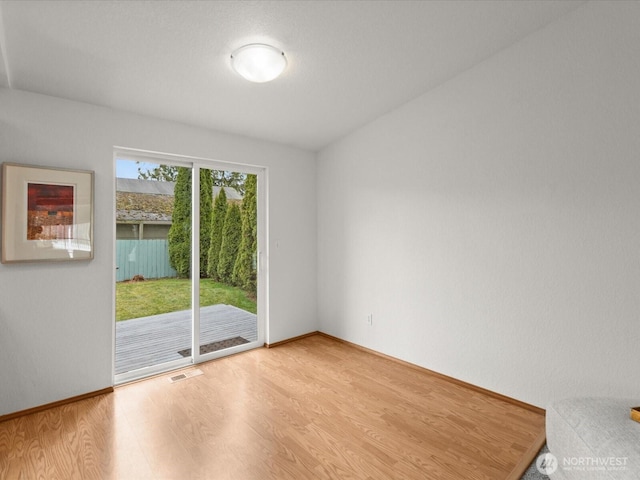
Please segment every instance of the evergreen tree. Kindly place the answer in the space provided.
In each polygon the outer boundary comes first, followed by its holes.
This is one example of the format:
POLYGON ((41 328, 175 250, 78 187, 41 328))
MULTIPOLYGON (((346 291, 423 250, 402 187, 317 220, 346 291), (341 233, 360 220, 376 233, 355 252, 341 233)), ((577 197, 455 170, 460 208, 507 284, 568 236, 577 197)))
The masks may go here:
POLYGON ((212 171, 204 168, 200 170, 200 278, 206 278, 208 274, 208 260, 211 237, 212 206, 213 184, 212 171))
MULTIPOLYGON (((161 164, 156 167, 152 169, 142 170, 141 167, 137 167, 138 175, 138 179, 157 180, 155 181, 175 182, 177 179, 178 172, 181 167, 174 166, 161 164)), ((140 161, 135 163, 140 164, 140 161)))
MULTIPOLYGON (((174 195, 174 204, 172 216, 172 223, 168 235, 170 264, 176 271, 179 278, 189 278, 190 274, 191 252, 191 211, 192 173, 191 169, 184 167, 178 167, 174 195)), ((212 178, 211 171, 206 169, 200 169, 200 276, 206 275, 208 251, 209 250, 212 207, 212 178)))
POLYGON ((178 167, 178 169, 174 191, 174 204, 172 216, 172 223, 168 235, 170 265, 175 269, 179 278, 188 278, 190 271, 191 243, 191 169, 183 167, 178 167))
POLYGON ((217 271, 222 243, 224 223, 227 211, 227 198, 224 188, 221 188, 219 193, 216 197, 211 218, 211 228, 210 247, 208 253, 208 263, 207 272, 210 277, 217 280, 219 279, 217 271))
POLYGON ((233 283, 255 294, 257 289, 256 279, 257 275, 255 264, 257 251, 257 204, 256 200, 257 186, 257 179, 256 175, 247 175, 245 183, 245 193, 242 204, 241 211, 241 238, 238 255, 234 266, 233 275, 233 283))
POLYGON ((231 284, 233 270, 240 242, 241 232, 241 215, 239 207, 234 203, 230 203, 228 207, 223 230, 223 235, 217 271, 219 280, 225 283, 231 284))
POLYGON ((213 178, 213 185, 217 186, 222 187, 232 188, 239 192, 241 196, 244 195, 245 189, 245 179, 246 175, 242 173, 238 172, 217 170, 212 170, 213 178))

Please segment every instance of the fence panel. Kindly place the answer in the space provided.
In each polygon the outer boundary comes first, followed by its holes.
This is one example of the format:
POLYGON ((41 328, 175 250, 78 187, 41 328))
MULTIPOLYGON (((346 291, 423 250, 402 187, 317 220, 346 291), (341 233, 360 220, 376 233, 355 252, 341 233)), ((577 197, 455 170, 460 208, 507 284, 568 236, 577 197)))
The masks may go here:
POLYGON ((167 239, 154 239, 152 240, 116 240, 116 281, 130 280, 136 275, 142 275, 146 279, 173 277, 177 277, 177 272, 169 266, 168 243, 167 239))

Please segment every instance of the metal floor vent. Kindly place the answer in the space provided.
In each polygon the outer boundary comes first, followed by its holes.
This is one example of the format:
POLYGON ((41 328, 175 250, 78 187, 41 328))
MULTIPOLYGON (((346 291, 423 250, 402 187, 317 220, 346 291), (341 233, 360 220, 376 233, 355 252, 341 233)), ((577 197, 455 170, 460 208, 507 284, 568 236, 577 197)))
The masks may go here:
POLYGON ((171 377, 168 379, 170 383, 174 383, 178 381, 184 380, 192 377, 201 375, 204 373, 199 369, 194 369, 179 374, 171 377))

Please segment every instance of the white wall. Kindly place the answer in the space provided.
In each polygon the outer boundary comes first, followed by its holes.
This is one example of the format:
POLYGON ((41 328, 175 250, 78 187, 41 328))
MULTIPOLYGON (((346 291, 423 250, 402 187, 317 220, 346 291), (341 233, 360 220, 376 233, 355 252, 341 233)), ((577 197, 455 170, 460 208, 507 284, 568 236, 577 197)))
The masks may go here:
POLYGON ((112 300, 114 220, 113 203, 114 187, 113 146, 121 146, 227 161, 267 166, 269 175, 270 283, 269 314, 270 322, 267 341, 274 342, 317 330, 316 289, 316 184, 315 155, 300 150, 79 103, 0 88, 0 161, 95 170, 95 259, 89 262, 0 265, 0 415, 25 409, 108 387, 112 384, 112 337, 114 318, 112 300))
POLYGON ((318 165, 319 315, 322 331, 483 387, 543 407, 553 399, 575 395, 640 396, 640 385, 634 372, 640 361, 640 148, 640 3, 591 3, 434 90, 367 125, 321 152, 318 165), (373 313, 373 326, 366 325, 367 313, 373 313))

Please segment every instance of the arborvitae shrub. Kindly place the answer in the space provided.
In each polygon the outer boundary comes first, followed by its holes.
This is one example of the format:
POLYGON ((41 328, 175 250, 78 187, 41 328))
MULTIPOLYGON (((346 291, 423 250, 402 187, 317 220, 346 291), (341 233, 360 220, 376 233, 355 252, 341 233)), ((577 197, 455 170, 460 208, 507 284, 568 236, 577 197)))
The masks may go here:
POLYGON ((200 277, 205 278, 208 274, 208 260, 211 238, 212 205, 213 185, 212 171, 208 169, 200 169, 200 277))
POLYGON ((257 186, 257 179, 256 175, 247 175, 245 183, 245 193, 242 204, 241 211, 241 238, 238 255, 234 266, 232 279, 234 284, 243 288, 255 294, 257 289, 256 275, 257 235, 257 204, 256 200, 257 186))
POLYGON ((231 284, 234 265, 237 256, 241 235, 241 215, 239 207, 235 203, 231 203, 228 207, 223 230, 223 235, 217 272, 220 281, 226 283, 231 284))
POLYGON ((188 278, 190 274, 191 250, 191 170, 185 167, 179 167, 174 192, 174 204, 172 216, 172 223, 168 235, 170 265, 175 269, 179 278, 188 278))
POLYGON ((217 269, 219 261, 223 235, 224 224, 227 211, 227 198, 224 188, 221 188, 219 193, 216 197, 214 204, 211 220, 211 228, 210 247, 208 253, 208 263, 207 272, 210 277, 216 280, 219 280, 217 269))

